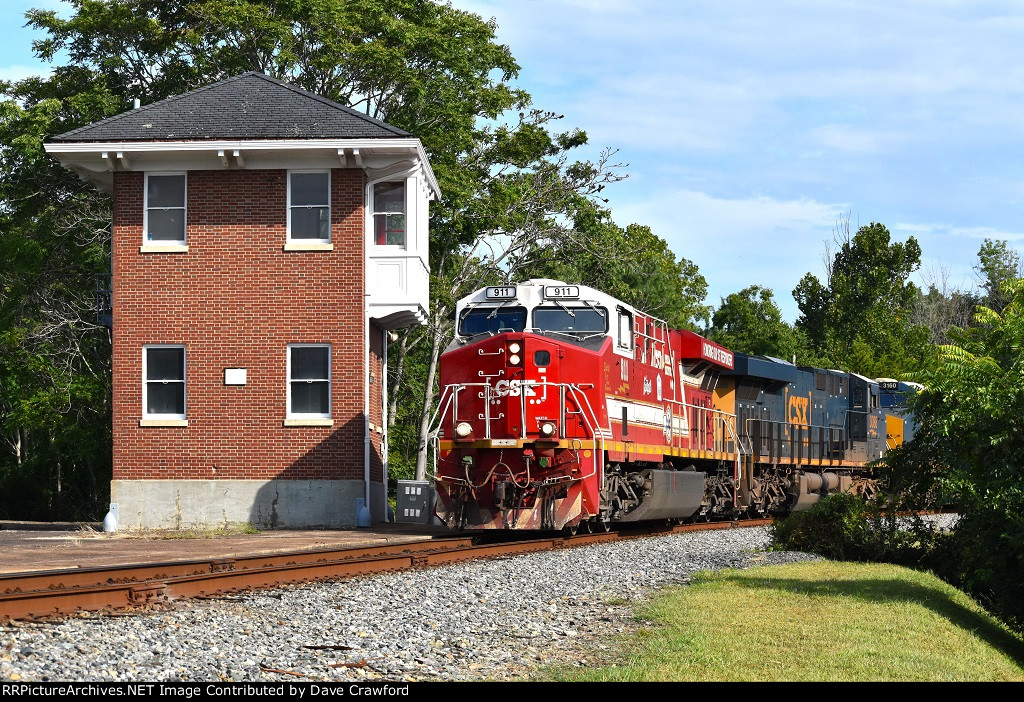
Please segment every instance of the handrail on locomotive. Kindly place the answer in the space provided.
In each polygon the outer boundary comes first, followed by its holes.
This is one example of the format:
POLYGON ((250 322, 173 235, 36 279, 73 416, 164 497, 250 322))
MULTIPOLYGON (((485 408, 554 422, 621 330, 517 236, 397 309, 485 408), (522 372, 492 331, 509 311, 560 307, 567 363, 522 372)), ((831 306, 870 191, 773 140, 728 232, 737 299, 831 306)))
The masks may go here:
MULTIPOLYGON (((557 423, 558 439, 565 439, 566 416, 572 414, 580 415, 589 434, 592 450, 604 452, 605 430, 599 426, 596 414, 583 390, 593 388, 593 384, 554 383, 543 381, 526 381, 519 385, 520 409, 522 418, 519 439, 527 439, 525 388, 557 387, 559 391, 559 419, 557 423), (578 409, 574 411, 567 408, 567 392, 573 399, 578 409)), ((439 437, 448 408, 452 407, 450 433, 455 436, 455 428, 464 418, 460 419, 458 409, 458 394, 467 388, 482 387, 483 391, 477 398, 484 400, 484 415, 477 414, 476 420, 484 420, 484 440, 491 440, 492 434, 490 408, 494 387, 489 383, 457 383, 448 385, 443 389, 437 412, 431 422, 433 429, 428 436, 434 451, 433 462, 435 469, 431 477, 435 480, 452 480, 438 476, 437 465, 439 437)), ((571 479, 579 480, 594 476, 593 470, 590 474, 571 479)), ((572 437, 572 441, 578 441, 578 437, 572 437)))
MULTIPOLYGON (((695 419, 687 432, 671 434, 670 447, 682 448, 682 438, 693 432, 696 436, 695 443, 700 446, 707 446, 710 435, 712 451, 716 453, 733 453, 727 443, 730 439, 736 447, 734 478, 738 480, 740 475, 740 461, 743 455, 751 453, 736 430, 736 415, 714 408, 667 399, 663 400, 670 406, 691 410, 695 419)), ((594 388, 593 384, 557 383, 542 381, 523 381, 518 386, 520 416, 525 419, 527 390, 553 387, 559 390, 559 404, 558 439, 565 439, 566 415, 579 414, 585 423, 592 450, 603 454, 606 436, 612 436, 612 429, 601 425, 587 395, 582 391, 594 388), (566 402, 567 394, 574 400, 577 410, 569 409, 566 402)), ((484 414, 477 414, 475 419, 483 421, 484 431, 483 440, 492 439, 492 419, 498 419, 490 416, 490 408, 495 389, 491 382, 450 384, 443 387, 437 409, 430 422, 432 429, 427 435, 432 449, 434 470, 427 475, 433 480, 455 482, 459 480, 440 476, 437 467, 440 437, 446 415, 451 417, 449 429, 452 437, 459 422, 470 418, 459 416, 458 401, 459 393, 470 388, 482 388, 477 397, 484 401, 484 414)), ((518 439, 527 440, 527 421, 521 421, 518 439)), ((571 479, 579 480, 591 477, 593 472, 571 479)), ((603 471, 603 461, 595 464, 603 471)), ((539 422, 548 418, 535 418, 539 422)), ((675 415, 669 415, 670 422, 675 415)))
MULTIPOLYGON (((800 453, 798 456, 817 459, 842 461, 846 459, 847 451, 852 448, 857 440, 853 435, 851 416, 861 415, 866 419, 872 417, 872 412, 848 409, 843 412, 843 423, 823 425, 811 424, 800 424, 787 421, 751 417, 745 418, 743 435, 749 438, 752 445, 748 453, 755 458, 779 456, 779 450, 772 451, 772 447, 786 443, 790 443, 793 447, 818 448, 818 456, 800 453), (816 432, 817 438, 813 438, 816 432)), ((895 447, 887 441, 887 448, 895 447)))

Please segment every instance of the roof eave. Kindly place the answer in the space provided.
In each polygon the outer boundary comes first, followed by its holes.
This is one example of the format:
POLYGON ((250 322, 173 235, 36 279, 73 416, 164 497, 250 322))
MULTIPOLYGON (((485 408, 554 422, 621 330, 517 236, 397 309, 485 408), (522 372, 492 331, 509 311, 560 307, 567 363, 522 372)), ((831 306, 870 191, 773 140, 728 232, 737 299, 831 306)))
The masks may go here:
POLYGON ((392 138, 334 139, 276 139, 272 140, 220 139, 177 141, 57 141, 45 143, 44 150, 69 167, 77 166, 76 170, 89 170, 98 174, 118 170, 131 170, 127 153, 152 156, 162 154, 189 155, 232 154, 236 151, 251 155, 272 155, 276 152, 337 152, 339 165, 348 165, 348 157, 353 159, 352 166, 360 167, 358 155, 362 150, 380 152, 391 151, 397 153, 405 152, 418 160, 434 198, 440 200, 441 192, 427 156, 420 140, 414 137, 396 137, 392 138), (92 163, 83 162, 87 156, 92 163))

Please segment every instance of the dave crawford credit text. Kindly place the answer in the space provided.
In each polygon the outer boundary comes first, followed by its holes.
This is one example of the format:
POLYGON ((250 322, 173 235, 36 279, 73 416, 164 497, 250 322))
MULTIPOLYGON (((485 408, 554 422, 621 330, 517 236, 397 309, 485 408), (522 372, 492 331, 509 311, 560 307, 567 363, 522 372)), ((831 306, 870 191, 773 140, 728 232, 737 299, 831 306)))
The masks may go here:
POLYGON ((138 683, 40 683, 2 682, 0 686, 0 695, 36 697, 51 696, 69 697, 88 696, 154 696, 190 699, 202 696, 287 697, 295 699, 345 696, 358 697, 381 697, 410 696, 410 686, 372 683, 225 683, 184 684, 138 683))

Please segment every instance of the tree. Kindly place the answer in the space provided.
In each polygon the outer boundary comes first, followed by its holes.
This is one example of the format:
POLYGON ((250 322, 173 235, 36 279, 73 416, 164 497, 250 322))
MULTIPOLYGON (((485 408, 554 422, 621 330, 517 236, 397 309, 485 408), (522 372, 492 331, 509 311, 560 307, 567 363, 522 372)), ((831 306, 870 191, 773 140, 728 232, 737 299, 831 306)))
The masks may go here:
POLYGON ((770 289, 752 285, 723 299, 720 307, 715 311, 711 325, 707 332, 711 339, 733 350, 754 355, 766 355, 788 360, 796 358, 800 364, 811 364, 815 361, 809 357, 805 339, 802 334, 784 321, 770 289))
POLYGON ((1019 629, 1024 628, 1024 489, 1020 456, 1024 454, 1024 291, 1024 280, 1018 279, 1003 285, 1008 300, 1002 311, 980 306, 971 329, 952 331, 954 343, 940 347, 938 367, 916 375, 926 388, 913 407, 921 426, 913 440, 888 457, 890 480, 903 495, 915 498, 940 495, 954 503, 962 516, 944 554, 931 565, 946 578, 969 590, 1019 629))
MULTIPOLYGON (((456 299, 483 281, 516 275, 572 231, 574 222, 589 220, 605 185, 620 177, 607 155, 595 163, 571 159, 570 154, 587 140, 582 130, 554 131, 559 115, 533 107, 529 95, 512 84, 519 68, 507 47, 496 42, 494 23, 442 3, 421 0, 70 0, 72 14, 66 20, 45 9, 28 12, 29 24, 48 35, 33 45, 41 59, 68 58, 46 78, 36 77, 0 87, 5 96, 2 128, 18 148, 6 151, 3 176, 7 184, 62 196, 25 198, 12 189, 1 207, 23 225, 11 230, 12 248, 41 246, 41 260, 74 237, 51 242, 43 228, 79 203, 88 202, 90 218, 109 223, 109 203, 41 154, 45 138, 129 109, 134 97, 147 104, 246 71, 257 70, 354 107, 417 135, 424 144, 444 197, 431 210, 431 316, 426 328, 407 330, 394 346, 389 369, 389 396, 403 427, 417 427, 415 456, 419 476, 425 471, 426 429, 435 396, 437 359, 452 331, 448 316, 456 299)), ((59 296, 62 306, 79 308, 93 286, 74 277, 59 296)), ((63 326, 73 339, 82 339, 85 317, 81 314, 63 326)), ((37 298, 14 287, 8 294, 26 309, 33 309, 37 298)), ((109 385, 108 367, 93 362, 86 374, 109 385)), ((95 246, 109 255, 109 232, 101 228, 95 246)), ((101 257, 90 262, 95 271, 109 270, 101 257)), ((24 388, 8 382, 18 404, 24 388)), ((92 424, 98 433, 105 423, 97 416, 92 424)), ((5 422, 20 422, 8 411, 5 422)), ((92 225, 78 224, 83 235, 92 225)))
POLYGON ((693 262, 675 255, 664 240, 653 233, 649 227, 633 223, 624 228, 617 226, 606 212, 596 209, 586 213, 590 218, 586 221, 577 221, 558 246, 546 248, 542 251, 543 256, 528 273, 530 277, 547 277, 591 286, 665 321, 673 328, 689 328, 696 331, 698 322, 707 322, 711 310, 704 302, 707 292, 707 282, 693 262))
POLYGON ((992 240, 986 238, 980 248, 978 254, 979 263, 975 266, 984 294, 984 305, 999 312, 1009 302, 1010 296, 1003 288, 1005 283, 1024 276, 1024 269, 1019 254, 1010 248, 1006 240, 992 240))
MULTIPOLYGON (((70 63, 56 68, 52 79, 21 81, 13 92, 16 97, 33 103, 46 96, 66 100, 90 90, 104 97, 89 115, 78 115, 80 123, 126 110, 134 97, 145 104, 254 69, 356 108, 417 135, 423 142, 445 198, 434 218, 445 218, 446 210, 459 211, 479 192, 479 181, 488 164, 480 160, 480 145, 503 135, 514 153, 519 139, 544 138, 545 114, 530 110, 530 95, 510 84, 519 69, 508 48, 494 41, 495 25, 472 14, 427 0, 158 0, 70 0, 75 14, 64 20, 51 10, 29 11, 30 25, 49 34, 34 45, 39 56, 50 61, 66 53, 70 63), (525 113, 517 128, 496 129, 492 125, 510 109, 525 113)), ((457 232, 463 244, 472 240, 472 231, 445 231, 434 238, 441 241, 457 232)))
MULTIPOLYGON (((532 151, 535 155, 528 169, 492 166, 483 181, 482 194, 464 211, 456 214, 449 224, 469 227, 475 234, 470 244, 459 247, 448 246, 432 253, 430 317, 425 331, 427 357, 420 410, 415 472, 416 480, 424 479, 427 471, 429 426, 437 394, 438 363, 445 346, 453 335, 453 313, 457 299, 485 285, 516 280, 526 271, 534 269, 546 250, 563 246, 563 242, 574 237, 573 222, 591 218, 597 195, 607 183, 619 179, 607 162, 608 153, 596 164, 568 161, 567 150, 581 144, 579 134, 540 138, 519 139, 523 151, 515 152, 518 159, 532 151)), ((509 146, 499 141, 498 147, 503 150, 509 146)))
POLYGON ((928 291, 923 293, 914 304, 911 320, 913 324, 928 328, 930 343, 941 345, 951 343, 950 332, 952 328, 967 328, 971 323, 975 308, 983 302, 978 296, 952 287, 948 279, 948 270, 941 268, 937 273, 929 272, 923 277, 928 291))
POLYGON ((793 292, 801 313, 795 325, 808 337, 813 350, 833 365, 872 376, 894 376, 919 367, 927 353, 927 329, 911 324, 911 313, 920 291, 907 279, 920 265, 921 248, 912 236, 904 243, 892 242, 888 229, 882 224, 872 223, 859 229, 855 236, 842 241, 829 266, 825 284, 809 272, 803 277, 793 292))
POLYGON ((59 118, 59 104, 48 99, 26 110, 13 102, 0 103, 0 161, 0 439, 0 514, 25 518, 94 518, 97 510, 105 509, 110 459, 110 338, 107 330, 98 324, 92 305, 97 272, 109 269, 109 203, 104 196, 83 188, 78 178, 47 157, 40 146, 48 128, 59 118))
POLYGON ((912 318, 914 324, 919 324, 928 328, 930 343, 942 345, 951 343, 953 332, 974 326, 975 309, 982 305, 999 312, 1009 302, 1010 296, 1004 289, 1005 284, 1024 276, 1024 267, 1017 252, 1009 247, 1007 241, 985 239, 978 252, 978 261, 974 267, 982 294, 953 288, 949 283, 949 272, 943 268, 936 272, 929 271, 924 277, 927 290, 918 299, 914 306, 912 318))

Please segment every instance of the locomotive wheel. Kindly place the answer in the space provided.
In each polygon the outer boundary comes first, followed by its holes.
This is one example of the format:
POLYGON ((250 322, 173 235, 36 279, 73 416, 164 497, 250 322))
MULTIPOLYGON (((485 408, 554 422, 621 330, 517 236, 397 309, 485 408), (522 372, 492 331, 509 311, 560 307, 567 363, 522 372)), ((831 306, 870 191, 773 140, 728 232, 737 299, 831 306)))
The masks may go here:
POLYGON ((580 524, 578 523, 570 526, 568 525, 563 527, 563 531, 569 536, 575 536, 579 533, 580 524))

